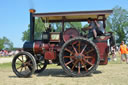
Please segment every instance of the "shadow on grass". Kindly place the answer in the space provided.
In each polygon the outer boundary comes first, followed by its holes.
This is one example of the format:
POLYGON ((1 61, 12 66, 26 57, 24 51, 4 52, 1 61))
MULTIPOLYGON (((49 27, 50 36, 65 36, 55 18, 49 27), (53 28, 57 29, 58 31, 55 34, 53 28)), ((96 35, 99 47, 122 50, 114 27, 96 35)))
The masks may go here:
MULTIPOLYGON (((66 72, 61 68, 52 68, 48 67, 50 68, 44 70, 44 71, 40 73, 36 73, 34 74, 38 77, 48 76, 57 77, 66 77, 64 78, 70 77, 68 78, 72 77, 66 74, 68 73, 64 73, 66 72)), ((94 71, 91 75, 85 76, 88 77, 93 77, 93 75, 97 74, 101 74, 102 72, 98 70, 94 71)), ((11 78, 20 78, 18 77, 14 74, 14 75, 8 77, 11 78)), ((29 77, 27 78, 31 78, 33 77, 29 77)), ((79 77, 75 77, 73 78, 77 78, 79 77)))
MULTIPOLYGON (((70 78, 72 76, 67 75, 64 71, 63 69, 57 69, 53 68, 51 69, 47 69, 40 73, 36 73, 34 74, 38 77, 48 76, 57 77, 65 77, 65 78, 69 77, 70 78)), ((98 70, 94 71, 96 72, 92 72, 94 73, 85 77, 93 77, 93 75, 97 74, 101 74, 102 72, 98 70)), ((9 76, 9 78, 20 78, 15 75, 13 76, 9 76)), ((33 78, 31 77, 26 77, 29 78, 33 78)), ((75 77, 73 78, 77 78, 79 77, 75 77)), ((21 78, 23 78, 22 76, 21 78)))
MULTIPOLYGON (((40 77, 41 76, 47 76, 60 77, 72 77, 68 75, 63 71, 65 70, 61 69, 57 69, 53 68, 51 69, 47 69, 42 72, 37 74, 36 72, 36 75, 40 77)), ((85 77, 93 77, 93 75, 97 74, 101 74, 102 72, 97 70, 92 74, 85 77)))
POLYGON ((9 76, 9 78, 32 78, 32 76, 28 77, 19 77, 15 75, 16 76, 9 76))
MULTIPOLYGON (((39 73, 33 73, 38 77, 48 76, 59 77, 70 77, 61 69, 57 69, 53 68, 51 69, 45 69, 43 72, 39 73)), ((10 78, 26 78, 24 77, 19 77, 14 74, 14 75, 7 76, 10 78)), ((26 77, 28 78, 32 78, 31 75, 30 77, 26 77)))
POLYGON ((98 70, 97 70, 92 73, 94 74, 101 74, 102 72, 98 70))
POLYGON ((13 76, 9 76, 9 78, 19 78, 21 77, 13 76))
POLYGON ((51 69, 47 69, 40 73, 36 73, 38 77, 39 76, 48 76, 61 77, 70 77, 62 70, 64 69, 57 69, 53 68, 51 69))

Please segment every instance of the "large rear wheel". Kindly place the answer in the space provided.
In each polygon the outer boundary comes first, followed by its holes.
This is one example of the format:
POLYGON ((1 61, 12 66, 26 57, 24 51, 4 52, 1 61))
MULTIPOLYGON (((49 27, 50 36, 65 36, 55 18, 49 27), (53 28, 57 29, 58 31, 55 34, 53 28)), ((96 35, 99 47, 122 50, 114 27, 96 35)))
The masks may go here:
POLYGON ((14 73, 19 77, 28 77, 32 75, 35 71, 36 67, 36 62, 34 57, 32 57, 34 56, 27 52, 21 52, 19 53, 18 54, 14 56, 12 63, 12 68, 14 73))
POLYGON ((99 64, 100 59, 99 58, 99 54, 97 49, 94 43, 87 39, 82 37, 76 37, 78 38, 74 38, 68 41, 63 45, 59 55, 59 59, 62 67, 67 74, 71 76, 85 76, 89 75, 94 72, 99 64))

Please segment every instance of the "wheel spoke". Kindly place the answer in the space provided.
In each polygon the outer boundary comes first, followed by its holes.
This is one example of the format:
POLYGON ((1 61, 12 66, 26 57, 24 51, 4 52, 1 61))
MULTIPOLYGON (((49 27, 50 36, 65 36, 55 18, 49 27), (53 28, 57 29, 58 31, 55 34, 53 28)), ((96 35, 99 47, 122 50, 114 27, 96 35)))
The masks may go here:
POLYGON ((79 54, 80 52, 80 40, 78 44, 79 48, 79 54))
POLYGON ((31 62, 31 60, 24 63, 27 65, 33 65, 29 62, 31 62))
POLYGON ((75 47, 74 46, 73 44, 72 46, 76 54, 78 54, 78 53, 75 47))
POLYGON ((47 65, 47 61, 43 60, 45 61, 38 61, 37 63, 37 67, 35 71, 35 73, 39 73, 43 71, 43 69, 44 71, 47 65))
POLYGON ((38 71, 38 66, 39 66, 37 63, 37 69, 38 71))
POLYGON ((18 60, 21 60, 19 61, 23 62, 19 57, 18 60))
POLYGON ((85 53, 85 55, 95 50, 93 49, 89 50, 89 51, 85 53))
POLYGON ((64 56, 64 58, 76 58, 73 56, 64 56))
POLYGON ((39 64, 40 70, 42 68, 39 64))
POLYGON ((70 61, 66 63, 65 62, 65 66, 66 66, 74 61, 72 60, 70 61))
POLYGON ((19 66, 21 67, 16 68, 17 70, 21 68, 23 66, 19 66))
POLYGON ((80 74, 80 61, 78 64, 78 74, 80 74))
POLYGON ((92 56, 84 56, 85 59, 92 58, 94 57, 92 56))
POLYGON ((85 61, 92 66, 93 66, 93 64, 87 60, 85 61))
POLYGON ((27 66, 32 66, 32 64, 28 63, 27 66))
POLYGON ((74 54, 72 51, 66 48, 64 49, 71 54, 74 54))
POLYGON ((20 72, 23 70, 23 67, 21 67, 20 72))
POLYGON ((25 65, 25 71, 27 69, 25 65))
POLYGON ((24 59, 22 54, 22 60, 24 63, 24 59))
POLYGON ((73 45, 77 43, 79 42, 77 41, 76 41, 71 44, 73 45))
POLYGON ((86 62, 92 66, 93 66, 93 64, 87 60, 83 59, 84 61, 85 62, 86 62))
POLYGON ((22 65, 20 63, 16 63, 18 65, 22 65))
POLYGON ((87 46, 86 44, 80 54, 83 54, 84 51, 87 46))
POLYGON ((86 72, 88 72, 88 69, 87 69, 85 64, 84 64, 82 60, 81 61, 82 66, 83 65, 86 72))
POLYGON ((76 65, 78 62, 78 60, 76 60, 71 69, 73 70, 76 65))

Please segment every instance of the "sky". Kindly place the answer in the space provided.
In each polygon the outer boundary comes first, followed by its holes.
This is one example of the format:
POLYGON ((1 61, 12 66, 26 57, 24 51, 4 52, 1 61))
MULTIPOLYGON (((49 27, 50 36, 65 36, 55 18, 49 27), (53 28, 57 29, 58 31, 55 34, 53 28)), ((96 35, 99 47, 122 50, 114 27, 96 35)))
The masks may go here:
POLYGON ((102 10, 111 9, 118 5, 127 10, 128 10, 128 0, 0 0, 0 38, 2 38, 4 36, 8 38, 9 40, 13 42, 15 48, 16 47, 22 47, 24 42, 22 40, 23 32, 28 29, 28 25, 30 22, 29 9, 32 8, 36 9, 37 14, 38 13, 51 12, 56 12, 71 11, 75 11, 98 10, 102 10))

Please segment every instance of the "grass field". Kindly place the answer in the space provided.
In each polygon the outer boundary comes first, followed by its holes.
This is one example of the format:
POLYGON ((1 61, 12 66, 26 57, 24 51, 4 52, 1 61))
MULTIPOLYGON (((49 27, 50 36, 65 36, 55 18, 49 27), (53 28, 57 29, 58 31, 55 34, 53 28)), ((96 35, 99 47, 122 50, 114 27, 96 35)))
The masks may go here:
POLYGON ((56 66, 55 64, 50 65, 49 64, 47 68, 44 72, 37 74, 33 74, 31 78, 18 78, 12 71, 11 67, 11 63, 7 63, 5 64, 1 64, 0 67, 0 85, 127 85, 128 83, 128 65, 124 63, 122 64, 109 64, 104 66, 104 65, 99 66, 96 72, 94 72, 91 76, 83 77, 68 77, 66 73, 64 72, 60 66, 56 66))
POLYGON ((124 64, 126 63, 124 61, 121 65, 120 62, 120 56, 119 58, 118 56, 117 61, 111 61, 107 64, 109 65, 100 65, 97 70, 91 76, 83 77, 71 77, 67 76, 67 75, 60 66, 56 66, 56 64, 54 64, 48 65, 47 69, 43 72, 38 74, 33 74, 32 77, 28 78, 18 78, 13 72, 11 68, 11 63, 8 63, 0 64, 0 85, 127 85, 128 83, 128 64, 124 64))
POLYGON ((11 68, 11 63, 2 63, 4 64, 0 64, 0 68, 2 69, 7 68, 11 68))

